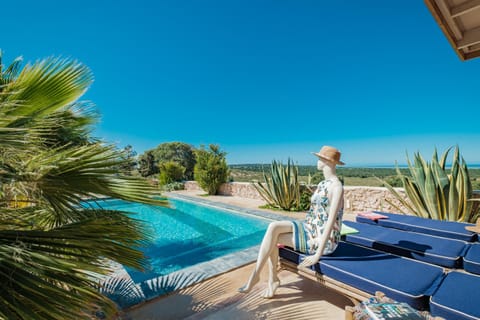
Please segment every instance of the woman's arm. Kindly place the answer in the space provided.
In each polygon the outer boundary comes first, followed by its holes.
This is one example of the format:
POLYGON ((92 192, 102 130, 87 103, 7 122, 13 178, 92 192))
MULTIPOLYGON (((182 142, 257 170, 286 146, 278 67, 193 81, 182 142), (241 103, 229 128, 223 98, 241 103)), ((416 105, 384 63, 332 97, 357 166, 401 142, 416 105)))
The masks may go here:
POLYGON ((308 267, 317 263, 319 260, 323 252, 328 240, 330 236, 338 214, 343 198, 343 187, 339 181, 332 189, 329 193, 330 196, 329 199, 330 204, 329 209, 328 219, 326 225, 322 234, 319 238, 315 239, 318 243, 317 249, 315 254, 306 257, 299 265, 299 267, 308 267))

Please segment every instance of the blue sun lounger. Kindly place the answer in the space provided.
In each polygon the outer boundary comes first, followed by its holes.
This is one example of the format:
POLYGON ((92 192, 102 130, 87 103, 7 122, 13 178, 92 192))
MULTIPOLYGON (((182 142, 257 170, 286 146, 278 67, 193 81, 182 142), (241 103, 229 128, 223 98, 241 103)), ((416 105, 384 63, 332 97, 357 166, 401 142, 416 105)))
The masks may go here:
POLYGON ((453 239, 461 240, 469 242, 477 241, 477 234, 469 231, 465 230, 465 226, 475 224, 468 224, 456 222, 442 221, 422 218, 415 216, 376 211, 373 212, 389 217, 384 219, 373 220, 357 215, 356 220, 358 222, 365 223, 407 231, 433 235, 453 239))
MULTIPOLYGON (((391 298, 401 302, 405 302, 417 309, 424 310, 428 308, 429 298, 444 278, 443 268, 410 259, 344 242, 340 242, 339 246, 334 253, 328 256, 323 256, 319 262, 309 271, 304 269, 305 275, 312 276, 331 287, 339 286, 348 292, 348 296, 360 300, 372 295, 377 291, 381 291, 391 298), (356 292, 358 297, 353 296, 356 292)), ((283 259, 283 266, 288 269, 292 268, 298 272, 296 265, 302 261, 305 255, 288 248, 280 248, 280 255, 283 259)))
POLYGON ((462 259, 469 247, 467 242, 459 240, 444 238, 442 237, 390 228, 364 223, 345 221, 344 224, 359 231, 345 236, 345 241, 399 255, 441 266, 448 268, 462 268, 462 259))

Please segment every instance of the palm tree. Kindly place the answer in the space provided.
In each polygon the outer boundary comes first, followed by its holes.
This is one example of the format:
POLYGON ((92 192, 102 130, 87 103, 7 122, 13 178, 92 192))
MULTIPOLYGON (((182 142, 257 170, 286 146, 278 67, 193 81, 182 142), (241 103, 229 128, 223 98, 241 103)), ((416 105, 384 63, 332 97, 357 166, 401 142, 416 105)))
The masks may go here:
POLYGON ((6 68, 2 67, 0 54, 0 319, 89 319, 92 311, 99 308, 108 316, 115 315, 116 305, 98 291, 100 278, 111 271, 109 260, 140 270, 145 266, 144 256, 137 248, 149 238, 141 223, 123 212, 85 206, 83 200, 87 198, 98 199, 105 196, 158 205, 167 205, 157 195, 157 190, 141 178, 121 175, 115 169, 122 166, 125 159, 117 148, 89 136, 96 117, 92 104, 79 100, 93 81, 90 69, 71 59, 49 58, 21 67, 21 59, 17 59, 6 68))

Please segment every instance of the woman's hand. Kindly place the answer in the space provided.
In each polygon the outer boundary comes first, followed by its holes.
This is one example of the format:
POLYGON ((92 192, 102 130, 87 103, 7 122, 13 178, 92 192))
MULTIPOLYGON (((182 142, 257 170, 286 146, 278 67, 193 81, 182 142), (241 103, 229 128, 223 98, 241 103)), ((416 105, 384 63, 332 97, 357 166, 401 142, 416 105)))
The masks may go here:
POLYGON ((320 257, 320 256, 316 255, 312 255, 305 257, 305 259, 297 266, 305 268, 316 264, 319 261, 320 257))

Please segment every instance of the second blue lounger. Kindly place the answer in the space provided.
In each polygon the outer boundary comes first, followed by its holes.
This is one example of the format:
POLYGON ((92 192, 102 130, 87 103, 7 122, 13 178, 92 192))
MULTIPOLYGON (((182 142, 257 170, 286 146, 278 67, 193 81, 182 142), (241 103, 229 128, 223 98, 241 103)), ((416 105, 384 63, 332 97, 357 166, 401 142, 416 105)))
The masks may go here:
POLYGON ((348 221, 344 221, 343 223, 359 231, 358 233, 349 234, 345 236, 345 241, 400 255, 422 261, 450 268, 462 268, 462 258, 468 248, 468 243, 464 241, 450 239, 434 236, 404 231, 392 228, 386 228, 381 226, 348 221))
POLYGON ((455 222, 435 220, 423 218, 415 216, 373 211, 376 213, 389 217, 385 219, 371 220, 357 215, 357 222, 380 225, 380 226, 393 228, 420 233, 434 235, 454 239, 472 242, 477 240, 477 235, 476 233, 465 230, 465 226, 470 226, 475 224, 470 224, 455 222))

